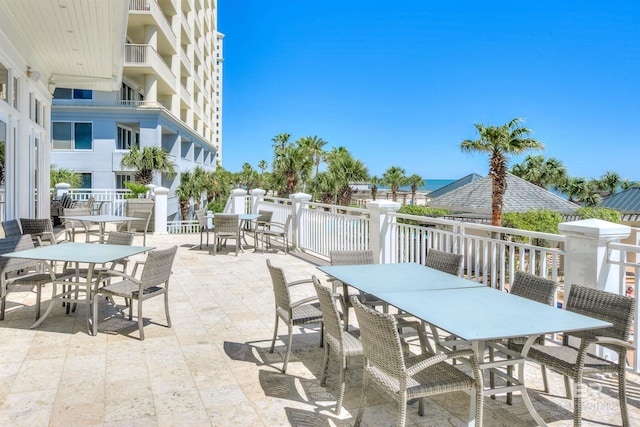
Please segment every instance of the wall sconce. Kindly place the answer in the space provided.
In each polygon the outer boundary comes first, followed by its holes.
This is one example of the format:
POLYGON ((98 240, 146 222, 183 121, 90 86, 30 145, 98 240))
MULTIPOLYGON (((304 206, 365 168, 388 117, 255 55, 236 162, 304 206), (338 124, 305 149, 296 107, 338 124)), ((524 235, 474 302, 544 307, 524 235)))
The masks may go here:
POLYGON ((30 66, 27 67, 26 76, 29 78, 35 80, 39 80, 40 76, 40 72, 36 71, 33 71, 30 66))

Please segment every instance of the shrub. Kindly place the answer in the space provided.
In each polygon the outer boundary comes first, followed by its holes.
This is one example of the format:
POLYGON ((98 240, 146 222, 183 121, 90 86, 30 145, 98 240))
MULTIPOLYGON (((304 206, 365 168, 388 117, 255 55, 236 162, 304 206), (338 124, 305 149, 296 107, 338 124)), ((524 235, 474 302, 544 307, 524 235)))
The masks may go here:
MULTIPOLYGON (((560 213, 544 209, 532 210, 525 212, 510 212, 503 214, 502 221, 502 226, 504 227, 525 230, 554 234, 558 234, 558 224, 564 219, 560 213)), ((514 241, 524 242, 528 242, 529 238, 526 237, 514 236, 514 241)), ((550 246, 547 241, 535 239, 537 241, 532 243, 542 246, 550 246)))
POLYGON ((615 223, 621 223, 621 216, 620 212, 614 209, 607 208, 601 207, 582 207, 576 210, 576 214, 581 216, 584 219, 588 219, 592 218, 599 219, 615 223))
POLYGON ((207 204, 207 210, 209 210, 213 212, 214 213, 222 213, 226 204, 226 199, 219 198, 212 201, 207 204))

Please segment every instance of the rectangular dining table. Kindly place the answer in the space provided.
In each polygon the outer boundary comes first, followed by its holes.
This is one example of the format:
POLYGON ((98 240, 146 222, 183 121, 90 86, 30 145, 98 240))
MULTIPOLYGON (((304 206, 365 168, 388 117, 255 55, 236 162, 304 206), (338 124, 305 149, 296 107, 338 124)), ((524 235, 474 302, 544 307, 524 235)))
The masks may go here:
MULTIPOLYGON (((154 247, 69 242, 56 245, 45 246, 27 250, 8 253, 1 255, 7 257, 40 260, 47 262, 66 262, 75 264, 77 269, 78 264, 87 264, 87 274, 86 278, 75 277, 75 280, 62 280, 58 277, 53 282, 51 300, 45 312, 30 328, 34 328, 42 323, 52 310, 55 302, 59 301, 65 303, 79 303, 87 305, 87 325, 89 334, 92 334, 91 315, 92 287, 94 283, 93 274, 96 265, 107 263, 119 260, 154 249, 154 247), (83 293, 85 298, 76 297, 76 293, 83 293), (58 286, 62 286, 62 291, 58 292, 58 286)), ((51 271, 56 270, 50 265, 51 271)))
POLYGON ((498 389, 490 388, 482 391, 486 395, 520 391, 526 407, 533 418, 540 425, 546 425, 533 406, 528 394, 524 379, 524 363, 530 347, 538 336, 550 333, 594 329, 611 326, 608 322, 553 307, 493 289, 469 280, 416 264, 387 264, 317 267, 340 281, 345 282, 363 292, 371 293, 391 305, 422 320, 431 326, 436 344, 440 341, 438 330, 449 332, 459 341, 471 345, 482 370, 489 369, 507 379, 507 385, 498 389), (494 343, 499 339, 527 337, 527 341, 519 354, 512 354, 508 360, 484 362, 485 344, 494 343), (499 367, 513 366, 518 368, 518 378, 504 373, 499 367), (369 267, 369 275, 365 274, 369 267))
POLYGON ((104 243, 104 239, 105 233, 106 223, 116 223, 139 220, 144 218, 124 216, 101 214, 97 215, 73 215, 63 216, 62 218, 70 220, 85 222, 89 222, 98 224, 99 228, 99 243, 104 243))

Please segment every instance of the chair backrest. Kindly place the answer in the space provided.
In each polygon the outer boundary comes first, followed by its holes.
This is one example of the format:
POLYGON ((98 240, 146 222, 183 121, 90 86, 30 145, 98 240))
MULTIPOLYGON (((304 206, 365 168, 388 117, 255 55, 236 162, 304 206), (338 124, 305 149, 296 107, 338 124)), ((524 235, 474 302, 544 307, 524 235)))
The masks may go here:
POLYGON ((115 245, 132 246, 134 238, 134 234, 125 232, 111 231, 108 236, 106 243, 109 244, 115 245))
POLYGON ((273 216, 273 211, 258 210, 258 217, 256 220, 256 228, 263 228, 267 225, 264 223, 267 223, 271 221, 273 216))
MULTIPOLYGON (((73 208, 67 208, 63 209, 63 216, 88 216, 92 215, 92 211, 90 208, 82 207, 75 207, 73 208)), ((72 226, 77 226, 82 224, 82 221, 72 220, 68 220, 65 218, 65 222, 69 222, 72 226)))
MULTIPOLYGON (((635 310, 636 302, 634 298, 615 294, 605 291, 573 284, 570 289, 569 294, 566 300, 566 310, 578 313, 612 323, 614 326, 578 333, 571 333, 572 335, 585 336, 599 336, 616 338, 624 341, 628 341, 631 327, 635 310)), ((616 347, 601 344, 606 347, 616 347)))
POLYGON ((206 227, 207 225, 207 220, 205 210, 201 209, 197 210, 195 210, 196 219, 198 220, 198 223, 200 227, 206 227))
POLYGON ((513 283, 508 291, 512 294, 548 305, 552 305, 558 285, 555 281, 522 271, 518 271, 515 276, 513 283))
MULTIPOLYGON (((26 234, 25 235, 8 237, 4 239, 0 239, 0 254, 4 254, 12 252, 21 251, 36 248, 30 235, 26 234)), ((0 257, 0 273, 4 277, 6 273, 14 271, 27 269, 32 267, 36 267, 40 265, 40 261, 28 259, 14 258, 0 257)))
POLYGON ((369 264, 373 264, 375 263, 373 251, 369 250, 338 250, 334 251, 330 251, 329 253, 331 265, 346 265, 369 264))
POLYGON ((177 250, 177 245, 166 249, 153 250, 148 253, 140 279, 145 289, 164 284, 168 282, 171 274, 171 271, 177 250))
POLYGON ((369 366, 373 366, 387 374, 398 379, 401 384, 405 373, 405 367, 402 346, 395 317, 390 314, 386 314, 367 307, 362 304, 356 296, 352 296, 351 300, 356 316, 360 330, 360 339, 362 344, 364 356, 369 366))
POLYGON ((22 232, 19 221, 16 219, 13 219, 5 221, 1 223, 4 231, 5 237, 13 237, 22 235, 22 232))
POLYGON ((61 196, 60 201, 60 207, 64 209, 65 208, 70 208, 74 206, 75 202, 67 193, 65 193, 61 196))
POLYGON ((235 214, 222 214, 218 213, 213 216, 214 231, 217 233, 230 233, 232 234, 239 233, 239 215, 235 214))
POLYGON ((52 223, 50 218, 40 218, 36 219, 28 218, 20 218, 20 223, 23 234, 38 234, 48 232, 53 232, 53 228, 52 223))
POLYGON ((343 328, 340 320, 340 316, 338 308, 336 304, 336 298, 342 298, 339 294, 332 293, 330 289, 322 285, 317 277, 314 275, 312 278, 318 297, 323 317, 324 325, 324 332, 327 341, 339 351, 343 348, 343 328))
POLYGON ((460 274, 463 258, 462 254, 457 254, 441 251, 434 249, 429 249, 426 257, 425 264, 428 267, 436 269, 456 276, 460 274))
POLYGON ((266 262, 272 280, 276 309, 279 314, 283 315, 285 318, 290 319, 291 313, 291 299, 285 276, 283 269, 272 265, 268 258, 266 262))
POLYGON ((153 212, 149 210, 137 210, 132 212, 132 217, 140 218, 136 220, 131 220, 129 224, 129 231, 133 231, 137 232, 146 233, 151 217, 153 212))

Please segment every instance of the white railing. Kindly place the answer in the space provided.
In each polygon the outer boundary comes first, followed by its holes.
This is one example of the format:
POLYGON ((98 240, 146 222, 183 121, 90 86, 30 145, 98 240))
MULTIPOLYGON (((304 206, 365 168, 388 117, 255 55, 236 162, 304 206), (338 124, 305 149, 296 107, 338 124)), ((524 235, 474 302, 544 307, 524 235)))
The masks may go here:
POLYGON ((167 232, 170 234, 190 234, 199 233, 200 229, 199 224, 197 220, 188 220, 182 221, 181 219, 177 221, 167 221, 167 232))
POLYGON ((368 210, 364 209, 339 207, 340 206, 317 203, 310 203, 300 211, 298 233, 298 247, 322 256, 329 257, 329 252, 333 250, 369 250, 369 227, 370 223, 368 210))
POLYGON ((126 199, 133 193, 127 189, 78 189, 69 189, 67 194, 75 201, 88 201, 91 196, 93 196, 94 202, 94 206, 100 208, 100 213, 104 214, 121 216, 125 216, 125 211, 126 199))
MULTIPOLYGON (((640 243, 636 241, 636 245, 616 243, 609 243, 607 246, 607 263, 613 268, 619 268, 618 294, 625 295, 637 297, 640 290, 640 243)), ((631 368, 638 373, 640 370, 640 355, 637 349, 627 358, 631 368)), ((636 330, 640 324, 640 314, 637 306, 634 315, 632 330, 630 341, 635 343, 636 330)))
POLYGON ((561 235, 535 232, 419 216, 392 213, 386 216, 396 238, 396 244, 390 248, 392 262, 414 262, 424 264, 428 250, 432 248, 449 252, 462 254, 465 274, 467 278, 485 284, 494 288, 503 290, 519 270, 527 271, 562 283, 562 266, 565 253, 563 249, 566 238, 561 235), (531 242, 545 242, 544 246, 531 242))

